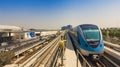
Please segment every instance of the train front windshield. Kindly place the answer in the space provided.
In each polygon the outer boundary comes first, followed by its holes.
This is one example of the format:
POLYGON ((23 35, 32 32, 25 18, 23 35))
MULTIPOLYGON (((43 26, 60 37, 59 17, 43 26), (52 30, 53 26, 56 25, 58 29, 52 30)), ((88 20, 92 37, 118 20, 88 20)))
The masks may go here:
POLYGON ((83 33, 87 41, 98 41, 100 38, 99 34, 99 30, 83 30, 83 33))
POLYGON ((100 39, 100 33, 97 26, 93 26, 89 25, 90 26, 84 25, 86 26, 81 26, 84 36, 87 41, 99 41, 100 39))

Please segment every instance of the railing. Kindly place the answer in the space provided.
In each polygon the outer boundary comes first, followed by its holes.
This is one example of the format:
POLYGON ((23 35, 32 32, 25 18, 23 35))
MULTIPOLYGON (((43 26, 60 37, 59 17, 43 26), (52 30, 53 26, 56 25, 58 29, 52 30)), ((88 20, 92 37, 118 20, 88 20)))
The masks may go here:
POLYGON ((80 58, 81 65, 84 67, 92 67, 88 62, 83 56, 77 48, 77 67, 78 67, 78 61, 80 58))

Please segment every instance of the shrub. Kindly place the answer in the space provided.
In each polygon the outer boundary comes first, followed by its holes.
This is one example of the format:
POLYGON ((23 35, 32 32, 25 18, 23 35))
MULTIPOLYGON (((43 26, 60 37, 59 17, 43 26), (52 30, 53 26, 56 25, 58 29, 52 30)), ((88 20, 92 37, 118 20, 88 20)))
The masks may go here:
POLYGON ((0 66, 7 65, 5 64, 10 64, 12 59, 14 56, 14 52, 10 51, 4 51, 0 52, 0 66))

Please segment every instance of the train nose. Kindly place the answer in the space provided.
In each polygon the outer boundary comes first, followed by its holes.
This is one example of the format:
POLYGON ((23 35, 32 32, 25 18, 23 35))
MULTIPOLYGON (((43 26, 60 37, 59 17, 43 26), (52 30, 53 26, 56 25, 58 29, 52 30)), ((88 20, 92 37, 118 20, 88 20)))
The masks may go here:
POLYGON ((99 42, 97 41, 90 41, 89 40, 88 45, 89 43, 92 48, 96 48, 99 44, 99 42))

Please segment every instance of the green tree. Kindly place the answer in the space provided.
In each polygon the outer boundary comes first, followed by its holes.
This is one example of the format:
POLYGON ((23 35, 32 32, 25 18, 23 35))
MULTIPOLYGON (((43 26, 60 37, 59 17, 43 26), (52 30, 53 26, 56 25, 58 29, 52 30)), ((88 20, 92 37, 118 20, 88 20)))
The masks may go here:
POLYGON ((11 63, 11 60, 14 56, 14 52, 10 51, 3 51, 1 52, 0 53, 0 67, 7 64, 11 63))

